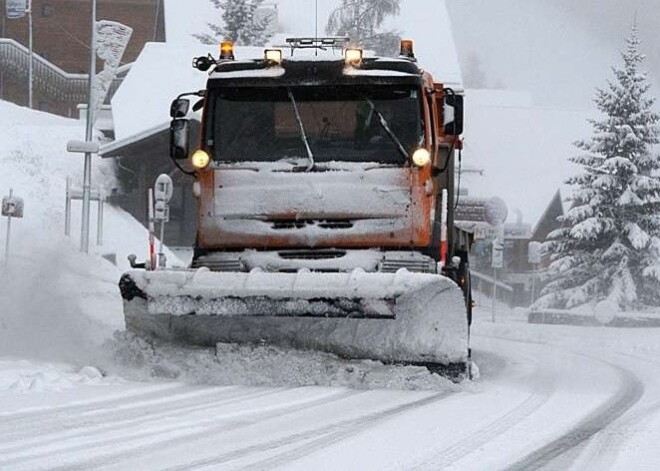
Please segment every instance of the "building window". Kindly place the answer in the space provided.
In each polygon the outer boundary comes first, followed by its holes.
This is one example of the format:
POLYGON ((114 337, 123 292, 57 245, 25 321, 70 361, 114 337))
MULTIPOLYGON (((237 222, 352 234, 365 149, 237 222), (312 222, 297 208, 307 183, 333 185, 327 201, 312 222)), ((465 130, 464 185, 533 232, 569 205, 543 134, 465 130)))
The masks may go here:
POLYGON ((42 5, 42 16, 45 17, 50 17, 54 15, 55 11, 55 7, 51 4, 46 3, 42 5))

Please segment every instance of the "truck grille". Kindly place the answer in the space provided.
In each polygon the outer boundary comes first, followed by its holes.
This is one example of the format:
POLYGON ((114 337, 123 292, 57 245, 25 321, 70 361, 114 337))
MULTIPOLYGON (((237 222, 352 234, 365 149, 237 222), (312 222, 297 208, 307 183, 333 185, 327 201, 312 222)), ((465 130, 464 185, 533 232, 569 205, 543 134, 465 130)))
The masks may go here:
POLYGON ((384 260, 380 265, 380 272, 389 273, 395 273, 400 269, 404 268, 412 272, 431 273, 435 273, 435 264, 432 259, 427 260, 401 260, 397 259, 393 260, 384 260))
POLYGON ((192 261, 192 268, 200 268, 205 267, 214 272, 235 272, 244 271, 243 263, 238 259, 223 259, 225 260, 209 257, 207 258, 201 257, 192 261))
POLYGON ((354 226, 354 222, 350 220, 278 220, 276 221, 271 221, 272 229, 277 230, 283 230, 300 229, 311 226, 316 226, 323 229, 349 229, 354 226))
POLYGON ((343 257, 346 255, 346 251, 336 250, 310 250, 308 251, 302 250, 300 251, 284 251, 278 252, 279 257, 286 260, 320 260, 335 259, 343 257))

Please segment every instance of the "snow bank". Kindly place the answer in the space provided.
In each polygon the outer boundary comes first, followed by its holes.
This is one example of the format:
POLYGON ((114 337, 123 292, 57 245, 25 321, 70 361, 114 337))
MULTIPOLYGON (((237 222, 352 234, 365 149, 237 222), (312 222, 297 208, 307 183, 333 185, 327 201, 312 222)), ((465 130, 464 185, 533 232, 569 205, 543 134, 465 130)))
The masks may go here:
POLYGON ((13 395, 19 393, 35 393, 47 391, 63 391, 77 387, 82 384, 91 385, 103 384, 107 381, 97 368, 88 366, 78 369, 68 365, 35 363, 24 360, 20 361, 0 360, 0 397, 4 395, 13 395))
MULTIPOLYGON (((64 218, 66 178, 71 176, 74 186, 81 186, 83 166, 82 156, 65 152, 67 140, 84 138, 84 127, 77 121, 43 113, 0 101, 0 196, 8 195, 10 188, 25 201, 24 218, 12 220, 10 255, 6 268, 4 252, 7 218, 0 219, 0 355, 14 355, 83 364, 98 351, 98 345, 118 328, 123 328, 122 308, 117 283, 123 270, 128 268, 127 255, 132 252, 142 256, 146 254, 147 232, 136 220, 117 208, 106 207, 104 245, 96 246, 95 202, 92 206, 91 255, 83 256, 79 252, 81 203, 74 201, 72 217, 72 238, 64 237, 64 218), (115 266, 101 257, 108 254, 115 255, 119 266, 115 266)), ((93 159, 92 185, 109 191, 115 185, 113 162, 93 159)))
POLYGON ((490 318, 490 314, 486 308, 479 308, 475 313, 475 319, 480 320, 472 326, 473 338, 482 336, 508 339, 522 342, 555 345, 577 352, 590 352, 595 350, 627 355, 640 356, 644 358, 655 359, 660 358, 659 328, 613 328, 605 326, 584 328, 571 325, 525 324, 526 318, 522 317, 514 319, 500 315, 496 323, 487 322, 490 318))

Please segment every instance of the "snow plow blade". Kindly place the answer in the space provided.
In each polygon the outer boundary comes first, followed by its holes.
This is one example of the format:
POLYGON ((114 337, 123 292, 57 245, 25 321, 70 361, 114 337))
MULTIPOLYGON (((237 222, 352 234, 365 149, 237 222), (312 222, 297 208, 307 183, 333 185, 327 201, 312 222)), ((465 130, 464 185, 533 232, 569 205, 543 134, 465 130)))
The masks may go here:
POLYGON ((127 330, 172 342, 203 346, 214 346, 218 343, 265 343, 306 350, 320 350, 355 359, 370 359, 396 363, 433 364, 461 373, 466 370, 468 358, 468 330, 465 301, 461 289, 450 279, 438 275, 414 273, 402 270, 394 274, 356 272, 350 273, 277 273, 263 272, 241 273, 220 273, 201 269, 180 271, 132 271, 124 274, 120 282, 127 330))

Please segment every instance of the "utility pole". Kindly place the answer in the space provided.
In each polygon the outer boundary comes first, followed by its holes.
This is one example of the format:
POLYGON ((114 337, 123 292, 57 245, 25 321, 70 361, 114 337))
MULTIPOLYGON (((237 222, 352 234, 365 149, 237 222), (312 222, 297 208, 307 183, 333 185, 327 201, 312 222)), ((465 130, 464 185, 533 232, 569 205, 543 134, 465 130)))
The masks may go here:
POLYGON ((492 299, 492 322, 495 323, 496 319, 496 309, 497 287, 497 279, 498 269, 503 267, 504 238, 503 227, 501 224, 496 227, 496 235, 492 244, 492 258, 491 265, 493 269, 492 299))
MULTIPOLYGON (((85 141, 90 144, 93 138, 94 108, 94 96, 93 98, 94 87, 93 83, 96 72, 96 0, 92 0, 91 28, 90 51, 90 58, 87 111, 86 124, 86 134, 85 141)), ((91 191, 91 152, 84 152, 83 208, 81 230, 81 252, 85 253, 89 252, 90 203, 91 191)))
POLYGON ((27 7, 26 12, 28 16, 28 30, 29 53, 28 76, 28 107, 33 110, 33 35, 32 4, 32 0, 27 0, 27 7))
MULTIPOLYGON (((5 18, 6 14, 3 10, 0 15, 0 38, 5 38, 6 34, 5 26, 5 18)), ((0 100, 4 100, 4 81, 5 83, 4 74, 4 70, 0 70, 0 100)), ((5 9, 6 11, 6 4, 5 9)))

